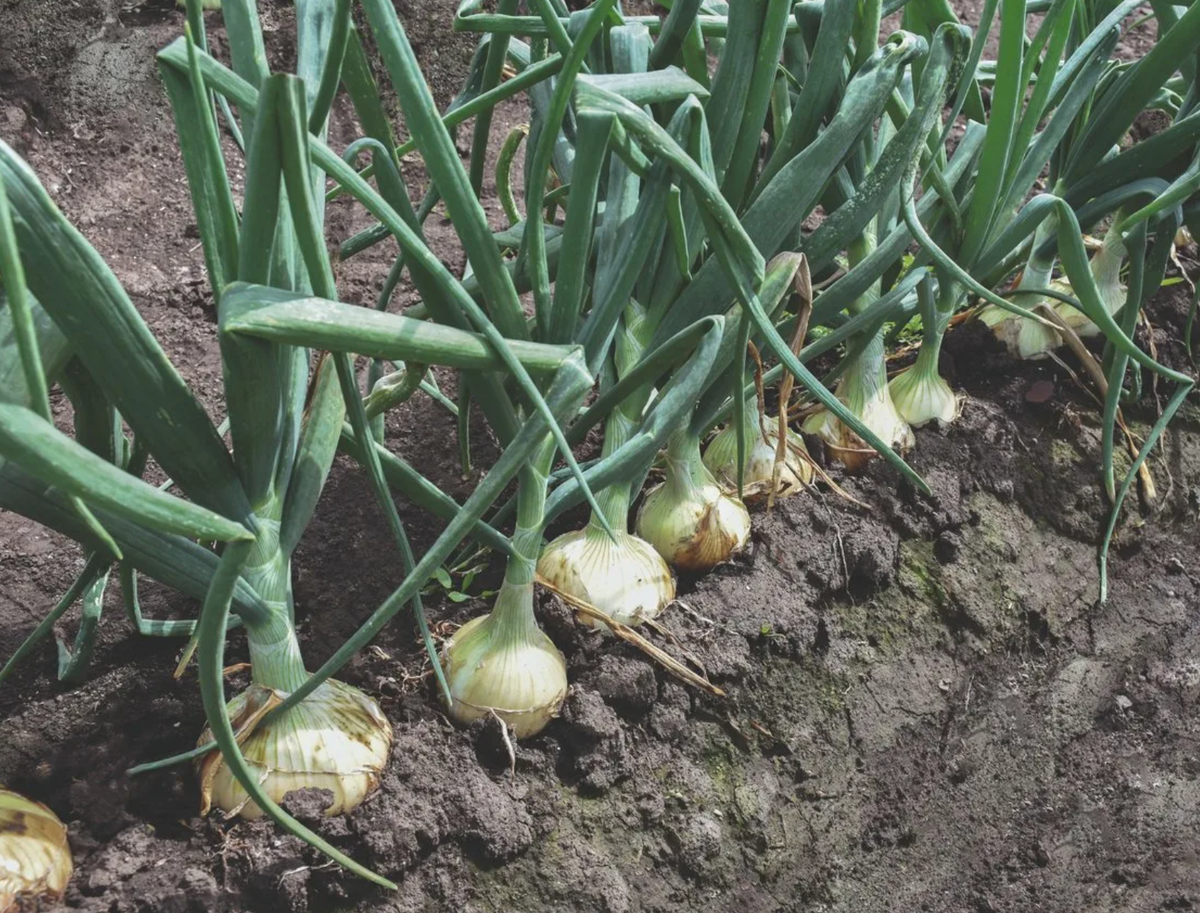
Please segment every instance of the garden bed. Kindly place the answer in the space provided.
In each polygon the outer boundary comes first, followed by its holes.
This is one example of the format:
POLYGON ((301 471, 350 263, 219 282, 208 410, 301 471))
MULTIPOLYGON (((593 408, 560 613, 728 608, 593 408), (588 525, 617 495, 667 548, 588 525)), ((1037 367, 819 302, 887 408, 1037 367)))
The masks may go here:
MULTIPOLYGON (((88 911, 710 911, 876 911, 1185 910, 1200 905, 1200 714, 1200 541, 1200 410, 1188 403, 1153 461, 1158 502, 1129 508, 1113 550, 1108 604, 1098 607, 1095 545, 1108 512, 1098 476, 1098 409, 1067 373, 1050 362, 1016 364, 980 330, 964 325, 948 335, 943 372, 967 397, 961 420, 946 431, 919 430, 911 461, 934 491, 922 498, 878 460, 859 478, 829 470, 863 508, 827 490, 757 509, 749 551, 701 580, 681 580, 680 601, 662 621, 729 697, 718 700, 677 682, 631 647, 580 628, 552 598, 541 599, 541 620, 567 659, 573 689, 561 719, 509 756, 498 726, 453 727, 440 711, 410 624, 401 616, 341 676, 379 698, 397 733, 381 792, 346 819, 322 820, 313 797, 295 796, 288 807, 338 847, 401 885, 397 896, 375 890, 269 824, 199 819, 196 783, 188 767, 128 778, 127 767, 190 748, 205 722, 193 671, 172 679, 179 642, 134 637, 111 594, 90 681, 73 691, 54 681, 54 646, 42 647, 0 692, 0 783, 46 802, 69 824, 77 868, 65 906, 88 911)), ((110 0, 63 4, 27 0, 6 10, 0 45, 0 135, 29 160, 67 214, 113 267, 174 362, 214 412, 222 397, 215 322, 173 128, 154 70, 153 52, 181 32, 181 16, 163 3, 127 10, 110 0)), ((304 654, 315 668, 403 578, 399 561, 361 470, 340 458, 295 561, 295 602, 304 654)), ((8 657, 84 563, 79 547, 8 512, 0 515, 0 656, 8 657)), ((420 394, 388 417, 388 445, 450 493, 462 498, 496 451, 479 421, 474 428, 475 478, 460 478, 452 418, 420 394)), ((414 0, 399 5, 441 104, 453 94, 473 43, 448 29, 454 2, 414 0)), ((1187 294, 1174 284, 1148 310, 1162 361, 1180 367, 1187 294)), ((341 266, 338 285, 347 301, 370 302, 391 262, 376 248, 341 266)), ((195 614, 184 598, 147 583, 142 606, 153 618, 195 614)), ((431 602, 438 625, 457 625, 483 610, 484 600, 431 602)), ((434 250, 457 269, 462 258, 449 223, 433 218, 427 230, 434 250)), ((282 49, 292 28, 287 7, 264 4, 269 48, 282 49)), ((419 552, 439 528, 400 503, 419 552)), ((339 238, 367 224, 347 206, 329 219, 339 238)), ((1143 429, 1155 417, 1150 396, 1127 417, 1143 429)), ((523 115, 507 106, 497 116, 501 135, 523 115)), ((245 658, 244 638, 232 636, 227 661, 245 658)), ((339 104, 332 129, 352 135, 339 104)), ((577 514, 550 531, 577 528, 577 514)))

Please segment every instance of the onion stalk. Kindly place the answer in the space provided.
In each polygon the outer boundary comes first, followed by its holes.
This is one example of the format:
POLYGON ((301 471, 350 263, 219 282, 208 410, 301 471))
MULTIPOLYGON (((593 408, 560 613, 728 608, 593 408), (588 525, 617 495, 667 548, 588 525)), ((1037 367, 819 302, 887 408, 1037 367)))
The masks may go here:
MULTIPOLYGON (((850 350, 835 391, 837 398, 884 442, 899 452, 905 452, 914 445, 914 436, 905 417, 897 408, 888 384, 884 332, 881 326, 861 334, 849 342, 850 350)), ((807 432, 819 436, 833 455, 851 471, 862 469, 874 454, 861 438, 828 410, 822 409, 810 416, 802 428, 807 432)), ((872 221, 858 240, 850 246, 849 257, 852 268, 867 258, 877 248, 876 219, 872 221)), ((879 300, 881 284, 877 279, 848 309, 852 315, 861 314, 879 300)))
MULTIPOLYGON (((247 626, 252 685, 228 703, 227 712, 241 742, 242 752, 269 797, 277 803, 290 791, 309 787, 330 790, 333 799, 324 811, 330 816, 351 811, 377 789, 393 740, 392 728, 375 700, 349 685, 331 678, 291 710, 263 722, 264 715, 308 680, 292 620, 290 563, 281 550, 269 519, 258 518, 263 531, 242 574, 273 610, 269 622, 247 626)), ((214 806, 227 814, 257 819, 263 812, 233 776, 219 750, 197 758, 196 767, 201 783, 202 815, 214 806)), ((209 744, 213 736, 206 727, 197 745, 209 744)))
MULTIPOLYGON (((1092 257, 1089 266, 1092 274, 1095 279, 1102 303, 1109 314, 1114 315, 1125 305, 1127 297, 1127 287, 1119 280, 1125 254, 1125 243, 1119 227, 1124 217, 1124 210, 1117 210, 1100 248, 1092 257)), ((1099 327, 1079 309, 1064 301, 1055 301, 1053 306, 1058 314, 1081 337, 1093 337, 1101 334, 1099 327)), ((1068 294, 1073 294, 1070 284, 1064 281, 1062 288, 1068 294)))
POLYGON ((73 869, 66 828, 55 814, 45 806, 11 791, 0 789, 0 912, 13 909, 26 900, 37 906, 40 902, 58 902, 64 894, 73 869))

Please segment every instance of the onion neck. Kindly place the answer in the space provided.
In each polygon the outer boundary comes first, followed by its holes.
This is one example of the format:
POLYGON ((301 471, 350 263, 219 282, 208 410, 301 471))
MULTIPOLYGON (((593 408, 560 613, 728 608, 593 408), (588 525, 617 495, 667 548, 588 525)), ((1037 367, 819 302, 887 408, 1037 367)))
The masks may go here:
MULTIPOLYGON (((596 498, 605 519, 614 531, 627 531, 630 500, 630 486, 628 482, 616 482, 597 493, 596 498)), ((609 457, 630 439, 635 423, 619 406, 610 415, 605 425, 605 433, 601 458, 609 457)), ((586 528, 588 536, 608 537, 600 518, 593 512, 586 528)))
POLYGON ((915 362, 912 369, 920 377, 925 377, 931 374, 937 376, 944 331, 930 332, 924 336, 915 362))
MULTIPOLYGON (((1047 288, 1050 284, 1056 257, 1054 253, 1043 255, 1040 250, 1046 242, 1056 234, 1058 223, 1058 216, 1053 212, 1039 224, 1035 232, 1029 256, 1017 286, 1018 289, 1036 289, 1047 288)), ((1037 301, 1033 296, 1020 296, 1015 303, 1028 309, 1037 301)))
POLYGON ((1118 210, 1098 252, 1094 256, 1091 263, 1091 270, 1097 285, 1101 291, 1119 287, 1120 281, 1120 271, 1125 254, 1125 244, 1119 228, 1124 215, 1123 210, 1118 210))
MULTIPOLYGON (((859 354, 848 361, 838 393, 854 414, 861 416, 865 406, 882 389, 886 390, 887 384, 884 338, 884 331, 882 327, 873 335, 859 354)), ((872 219, 862 234, 848 249, 848 258, 851 269, 860 263, 877 248, 876 219, 872 219)), ((860 314, 876 302, 880 296, 881 280, 876 280, 847 308, 852 315, 860 314)), ((856 341, 863 337, 859 334, 856 341)))
POLYGON ((274 500, 255 514, 261 532, 241 573, 271 610, 267 620, 259 624, 247 625, 247 637, 250 654, 252 680, 255 684, 289 693, 300 687, 309 677, 304 665, 294 627, 290 570, 290 561, 280 548, 278 506, 274 500))
MULTIPOLYGON (((765 440, 762 425, 763 416, 759 409, 759 403, 757 395, 752 395, 745 398, 741 426, 741 434, 747 455, 761 440, 765 440)), ((774 427, 776 422, 772 420, 768 423, 768 427, 774 427)))
MULTIPOLYGON (((847 249, 848 267, 852 269, 863 261, 877 249, 877 217, 871 219, 859 237, 850 243, 847 249)), ((880 297, 881 280, 877 279, 848 307, 849 314, 856 315, 865 310, 880 297)))
POLYGON ((886 361, 885 356, 884 333, 881 328, 870 340, 862 351, 849 362, 838 390, 838 395, 855 415, 862 415, 866 405, 882 391, 887 389, 886 361))
POLYGON ((540 635, 533 609, 533 588, 538 558, 541 550, 545 520, 545 505, 549 472, 555 450, 553 441, 548 439, 521 470, 518 477, 517 519, 512 538, 514 553, 508 558, 504 579, 488 622, 492 636, 497 643, 528 642, 540 635))
POLYGON ((939 286, 936 302, 921 302, 921 315, 923 323, 923 331, 917 359, 910 370, 917 372, 918 376, 938 375, 940 352, 944 336, 961 297, 962 288, 956 281, 950 280, 939 286))
MULTIPOLYGON (((645 308, 631 298, 625 309, 615 342, 614 366, 618 377, 624 377, 637 365, 645 350, 646 344, 652 333, 652 325, 645 308)), ((608 457, 629 441, 652 392, 652 385, 645 384, 620 403, 610 414, 605 424, 602 458, 608 457)), ((613 531, 627 531, 631 494, 629 482, 615 482, 595 495, 604 519, 613 531)), ((587 535, 608 538, 602 519, 593 511, 586 528, 587 535)))
POLYGON ((674 433, 670 439, 665 453, 666 473, 665 484, 666 490, 673 502, 680 503, 701 497, 704 486, 712 484, 714 480, 702 462, 699 437, 686 428, 674 433))

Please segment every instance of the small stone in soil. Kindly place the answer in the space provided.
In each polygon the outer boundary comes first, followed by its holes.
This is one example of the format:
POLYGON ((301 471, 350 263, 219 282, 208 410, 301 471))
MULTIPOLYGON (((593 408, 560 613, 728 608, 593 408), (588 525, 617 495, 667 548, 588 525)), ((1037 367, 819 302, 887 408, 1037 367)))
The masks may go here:
POLYGON ((1047 402, 1054 396, 1055 390, 1055 385, 1053 381, 1044 379, 1033 382, 1025 393, 1025 400, 1030 403, 1038 404, 1047 402))
POLYGON ((689 818, 673 829, 672 833, 681 865, 692 874, 700 875, 705 868, 705 863, 717 856, 720 850, 722 835, 721 826, 715 818, 706 814, 699 814, 689 818))

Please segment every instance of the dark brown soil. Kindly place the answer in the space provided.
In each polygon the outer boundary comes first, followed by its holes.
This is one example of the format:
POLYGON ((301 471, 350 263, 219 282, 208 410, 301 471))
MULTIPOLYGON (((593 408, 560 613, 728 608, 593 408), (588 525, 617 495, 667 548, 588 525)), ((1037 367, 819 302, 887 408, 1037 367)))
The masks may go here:
MULTIPOLYGON (((200 820, 190 769, 126 778, 128 766, 191 747, 204 721, 194 675, 171 679, 179 643, 135 637, 111 593, 91 680, 73 691, 53 680, 53 645, 43 648, 0 693, 0 782, 45 801, 69 823, 77 868, 65 907, 90 911, 647 911, 945 911, 1159 911, 1200 909, 1200 544, 1200 407, 1190 402, 1153 464, 1160 500, 1125 517, 1112 560, 1110 602, 1098 607, 1094 546, 1107 510, 1097 481, 1098 437, 1095 407, 1055 365, 1015 364, 969 328, 951 334, 943 368, 968 398, 961 421, 945 432, 921 430, 912 459, 935 493, 921 498, 881 465, 842 483, 868 510, 829 494, 799 496, 757 515, 752 547, 744 557, 699 580, 685 580, 665 623, 730 697, 719 702, 675 682, 630 648, 576 626, 562 607, 543 600, 543 622, 567 657, 574 686, 561 721, 518 749, 514 774, 497 730, 453 728, 435 706, 408 623, 393 624, 343 675, 378 697, 397 730, 397 746, 379 794, 346 820, 312 819, 313 797, 296 796, 291 808, 346 851, 401 884, 397 895, 371 890, 269 824, 200 820)), ((219 362, 182 170, 150 55, 182 30, 180 16, 164 7, 122 14, 116 1, 0 0, 0 136, 18 147, 127 286, 156 334, 215 415, 222 401, 219 362)), ((340 462, 295 562, 297 610, 309 665, 320 663, 401 579, 398 560, 360 472, 340 462)), ((7 657, 83 566, 78 548, 18 517, 0 513, 0 657, 7 657)), ((420 395, 389 418, 389 444, 452 493, 464 493, 447 414, 420 395)), ((443 103, 452 95, 472 42, 448 32, 452 0, 409 0, 406 21, 443 103)), ((347 300, 372 302, 390 262, 382 247, 344 265, 339 284, 347 300)), ((1160 355, 1176 364, 1186 300, 1175 286, 1150 310, 1160 355)), ((195 614, 190 602, 148 583, 144 606, 150 615, 195 614)), ((272 47, 284 47, 292 23, 287 7, 264 3, 272 47)), ((458 624, 485 608, 480 601, 431 605, 436 620, 458 624)), ((429 230, 442 257, 459 259, 450 227, 434 218, 429 230)), ((338 238, 362 227, 362 216, 338 206, 330 216, 338 238)), ((403 503, 419 549, 438 527, 403 503)), ((476 431, 476 476, 495 451, 476 431)), ((1128 416, 1142 430, 1153 417, 1151 398, 1128 416)), ((503 110, 500 130, 520 120, 520 110, 503 110)), ((351 135, 343 110, 333 135, 351 135)), ((245 655, 235 635, 229 661, 245 655)))

